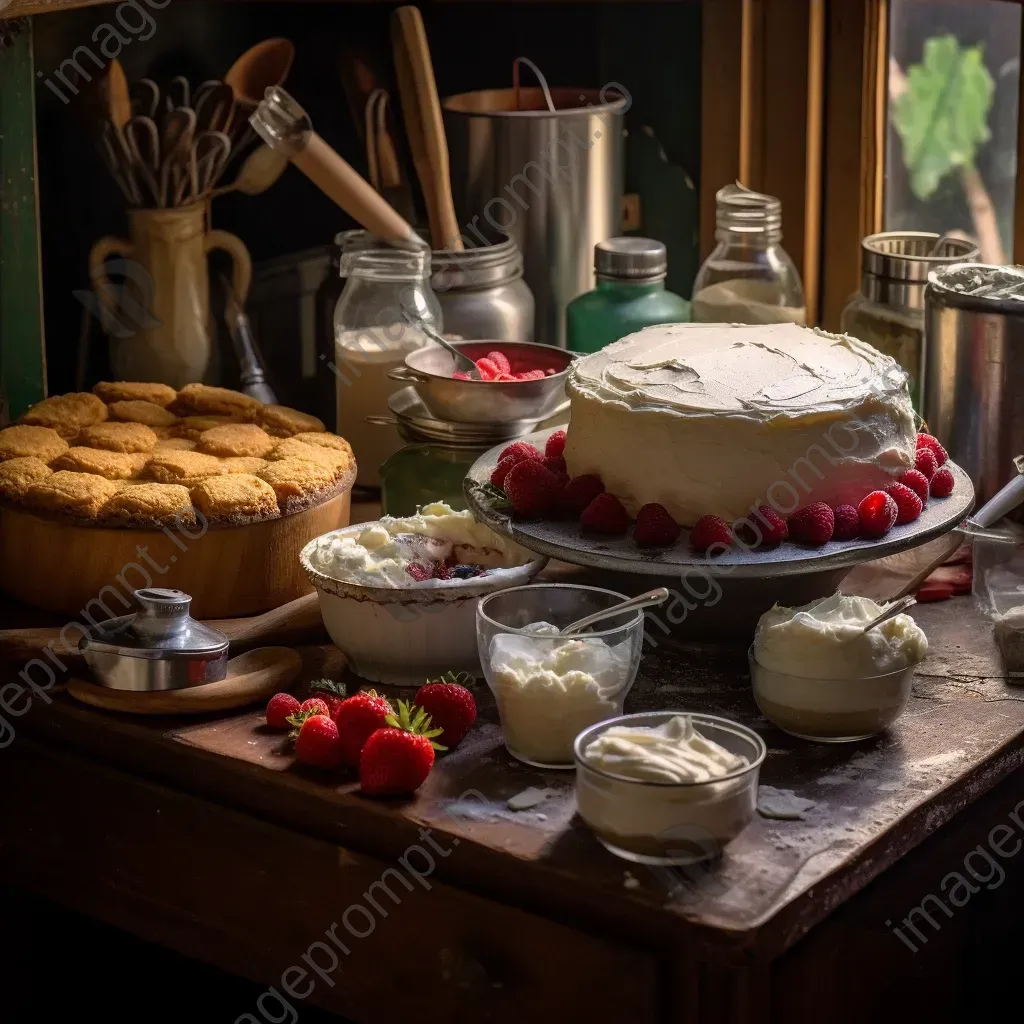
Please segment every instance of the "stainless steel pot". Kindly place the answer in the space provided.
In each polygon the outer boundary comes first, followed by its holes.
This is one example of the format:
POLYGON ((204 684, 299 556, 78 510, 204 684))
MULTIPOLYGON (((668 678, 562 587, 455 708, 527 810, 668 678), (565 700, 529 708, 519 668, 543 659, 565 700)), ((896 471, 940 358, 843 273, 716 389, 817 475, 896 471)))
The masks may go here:
POLYGON ((569 88, 525 88, 515 89, 491 89, 447 97, 442 103, 450 160, 453 193, 463 232, 471 246, 473 235, 493 229, 511 235, 524 255, 525 278, 536 300, 536 338, 547 344, 565 346, 565 308, 570 300, 594 287, 593 254, 595 244, 620 234, 621 206, 624 187, 624 115, 631 101, 626 90, 612 83, 600 90, 569 88))
POLYGON ((1024 450, 1024 400, 1021 389, 1024 382, 1024 267, 1006 267, 964 263, 930 272, 925 295, 926 310, 923 403, 922 412, 929 430, 943 443, 953 460, 971 476, 981 503, 993 497, 1013 474, 1013 457, 1024 450))
POLYGON ((575 354, 546 345, 487 341, 455 342, 455 347, 476 361, 496 348, 508 355, 514 371, 553 368, 559 372, 539 380, 504 382, 453 379, 454 359, 442 347, 433 345, 419 349, 407 356, 404 364, 388 374, 392 379, 415 385, 417 393, 434 418, 459 423, 503 423, 513 421, 539 421, 551 415, 566 400, 565 383, 575 354))

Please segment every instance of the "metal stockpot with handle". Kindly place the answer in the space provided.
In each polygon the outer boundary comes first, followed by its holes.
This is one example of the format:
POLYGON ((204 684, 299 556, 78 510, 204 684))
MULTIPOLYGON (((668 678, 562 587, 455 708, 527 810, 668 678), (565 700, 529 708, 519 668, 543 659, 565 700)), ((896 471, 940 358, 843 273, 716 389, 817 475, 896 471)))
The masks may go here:
POLYGON ((980 503, 992 498, 1012 475, 1013 458, 1024 446, 1024 268, 963 263, 930 272, 925 293, 925 347, 922 413, 929 429, 947 449, 951 458, 972 477, 980 503))
POLYGON ((461 225, 468 240, 476 230, 506 232, 523 253, 526 280, 536 300, 536 341, 565 348, 565 310, 570 300, 594 287, 593 256, 595 244, 620 234, 621 206, 624 187, 624 115, 631 102, 626 90, 614 83, 601 89, 549 88, 541 77, 542 87, 484 90, 447 97, 442 104, 449 149, 453 193, 461 225))

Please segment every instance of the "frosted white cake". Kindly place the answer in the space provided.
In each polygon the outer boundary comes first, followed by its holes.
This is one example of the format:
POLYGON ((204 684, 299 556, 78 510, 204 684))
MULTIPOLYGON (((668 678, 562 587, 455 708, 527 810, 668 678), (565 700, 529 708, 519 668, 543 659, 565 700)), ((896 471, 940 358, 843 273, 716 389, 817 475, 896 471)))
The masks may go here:
POLYGON ((769 503, 784 515, 814 501, 857 504, 868 492, 886 486, 899 472, 913 467, 916 433, 906 374, 893 359, 857 340, 791 324, 763 325, 684 324, 657 326, 635 333, 575 363, 567 385, 571 400, 571 419, 564 453, 570 475, 597 474, 633 515, 646 502, 661 502, 681 524, 688 526, 707 513, 732 521, 748 516, 752 507, 769 503))

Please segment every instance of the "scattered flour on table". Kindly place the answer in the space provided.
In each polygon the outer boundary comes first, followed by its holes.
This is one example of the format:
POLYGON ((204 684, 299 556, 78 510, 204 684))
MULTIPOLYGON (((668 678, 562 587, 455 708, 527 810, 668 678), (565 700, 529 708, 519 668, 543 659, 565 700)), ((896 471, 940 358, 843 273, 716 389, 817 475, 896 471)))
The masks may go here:
POLYGON ((801 820, 806 812, 816 806, 816 802, 799 796, 791 790, 781 789, 769 786, 761 785, 758 792, 757 810, 763 817, 780 820, 801 820))

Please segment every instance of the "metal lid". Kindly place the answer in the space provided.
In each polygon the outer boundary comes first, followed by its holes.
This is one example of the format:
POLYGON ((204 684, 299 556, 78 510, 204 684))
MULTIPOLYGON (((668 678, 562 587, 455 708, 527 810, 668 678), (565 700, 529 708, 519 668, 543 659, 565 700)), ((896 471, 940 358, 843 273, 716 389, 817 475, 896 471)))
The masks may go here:
POLYGON ((1018 317, 1024 316, 1024 267, 969 263, 960 263, 934 270, 929 274, 926 296, 929 307, 938 305, 987 312, 1008 314, 1018 317))
POLYGON ((944 266, 973 261, 978 258, 978 248, 974 243, 962 238, 930 232, 890 231, 867 236, 862 241, 862 263, 861 292, 867 299, 889 307, 919 310, 924 309, 924 287, 931 271, 944 266))
POLYGON ((133 592, 139 610, 134 614, 102 622, 79 642, 84 653, 112 653, 122 657, 152 660, 163 657, 202 656, 216 656, 227 652, 229 641, 225 634, 192 618, 189 614, 191 596, 175 589, 146 588, 133 592))
POLYGON ((432 287, 437 294, 455 290, 487 288, 517 280, 523 276, 523 259, 520 249, 513 239, 503 235, 501 240, 493 244, 467 248, 458 251, 450 250, 433 250, 431 259, 432 287))
POLYGON ((648 238, 619 236, 595 244, 595 272, 599 278, 640 281, 654 281, 663 279, 667 272, 667 250, 664 243, 648 238))

